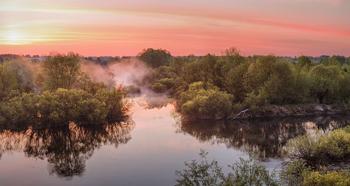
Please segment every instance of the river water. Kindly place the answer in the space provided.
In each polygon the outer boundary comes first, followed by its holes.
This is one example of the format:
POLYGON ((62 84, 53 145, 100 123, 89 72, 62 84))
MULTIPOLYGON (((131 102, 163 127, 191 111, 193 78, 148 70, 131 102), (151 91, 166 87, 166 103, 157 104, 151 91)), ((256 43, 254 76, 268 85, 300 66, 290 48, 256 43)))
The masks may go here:
POLYGON ((108 125, 99 127, 78 127, 74 124, 61 128, 35 130, 31 129, 19 130, 0 130, 0 185, 137 185, 174 185, 176 181, 175 171, 184 168, 184 162, 199 158, 198 153, 202 150, 208 151, 208 159, 215 159, 224 167, 242 158, 252 156, 258 160, 270 170, 279 170, 283 161, 283 147, 287 140, 301 134, 312 133, 317 129, 326 131, 346 125, 350 119, 345 117, 286 118, 280 119, 269 119, 249 121, 213 122, 182 122, 171 101, 161 102, 155 99, 151 100, 144 97, 132 98, 132 109, 130 121, 119 124, 108 125))

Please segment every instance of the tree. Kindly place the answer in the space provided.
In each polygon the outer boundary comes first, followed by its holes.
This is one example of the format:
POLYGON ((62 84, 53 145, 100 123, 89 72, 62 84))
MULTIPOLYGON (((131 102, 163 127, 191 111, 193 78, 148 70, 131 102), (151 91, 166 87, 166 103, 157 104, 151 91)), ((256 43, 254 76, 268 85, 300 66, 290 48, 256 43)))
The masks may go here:
POLYGON ((244 84, 247 91, 247 96, 249 104, 268 104, 266 103, 274 104, 278 104, 287 103, 293 101, 293 98, 291 92, 293 87, 289 86, 293 83, 293 76, 292 71, 288 63, 277 61, 277 57, 271 56, 265 56, 263 57, 259 57, 255 63, 251 63, 248 68, 247 72, 245 76, 245 80, 244 84))
POLYGON ((234 96, 234 101, 237 102, 243 102, 244 99, 246 95, 246 90, 244 86, 245 76, 245 75, 247 72, 249 65, 249 64, 247 61, 246 63, 242 63, 231 69, 226 77, 225 84, 225 90, 226 90, 234 96))
POLYGON ((28 69, 18 61, 8 61, 10 62, 1 63, 0 66, 0 100, 14 96, 20 94, 20 93, 29 91, 33 89, 32 77, 28 69))
POLYGON ((299 66, 309 68, 312 64, 311 60, 306 56, 300 56, 298 59, 298 64, 299 66))
POLYGON ((77 80, 80 73, 80 65, 79 61, 80 59, 79 55, 72 53, 68 53, 70 54, 64 55, 59 54, 57 55, 48 57, 48 58, 44 63, 43 65, 44 71, 46 75, 46 80, 45 84, 46 88, 50 90, 54 90, 58 88, 63 88, 67 89, 72 88, 73 85, 76 81, 77 80))
POLYGON ((172 58, 171 54, 167 51, 162 49, 157 49, 147 48, 149 49, 145 49, 140 55, 139 53, 139 58, 147 64, 152 67, 155 68, 165 65, 169 64, 172 59, 172 58))
POLYGON ((319 103, 324 103, 325 98, 331 99, 333 98, 334 100, 336 94, 340 87, 339 88, 339 84, 341 77, 341 73, 342 75, 341 69, 337 66, 326 66, 322 64, 316 66, 312 68, 310 72, 311 84, 311 94, 316 97, 319 103))

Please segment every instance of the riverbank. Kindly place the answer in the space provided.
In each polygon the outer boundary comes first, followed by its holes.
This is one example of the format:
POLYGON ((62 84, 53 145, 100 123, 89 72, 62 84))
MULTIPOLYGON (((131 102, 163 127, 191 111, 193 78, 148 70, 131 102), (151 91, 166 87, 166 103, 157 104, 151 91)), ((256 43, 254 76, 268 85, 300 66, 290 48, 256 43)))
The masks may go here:
POLYGON ((317 104, 299 104, 295 105, 271 105, 263 106, 251 109, 251 108, 243 110, 237 113, 233 113, 230 119, 249 119, 260 118, 281 117, 289 117, 310 116, 331 115, 335 115, 346 114, 350 113, 350 108, 345 105, 337 105, 317 104))

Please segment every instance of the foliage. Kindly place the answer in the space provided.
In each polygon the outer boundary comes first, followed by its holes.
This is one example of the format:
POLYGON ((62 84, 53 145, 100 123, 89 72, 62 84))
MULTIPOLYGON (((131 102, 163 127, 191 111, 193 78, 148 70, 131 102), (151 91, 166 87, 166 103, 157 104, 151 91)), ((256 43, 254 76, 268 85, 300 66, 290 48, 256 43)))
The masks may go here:
POLYGON ((287 149, 290 157, 294 159, 299 159, 305 161, 305 163, 311 166, 315 166, 330 163, 328 162, 342 161, 350 157, 350 127, 347 127, 343 129, 338 129, 323 135, 322 134, 318 134, 314 136, 306 135, 300 136, 296 138, 290 140, 287 145, 287 149))
POLYGON ((152 67, 159 67, 165 65, 166 65, 170 62, 172 58, 171 54, 167 51, 162 49, 157 49, 147 48, 149 49, 145 49, 140 55, 139 53, 139 58, 147 64, 152 67))
POLYGON ((325 99, 335 99, 336 95, 338 95, 338 92, 340 88, 339 83, 342 77, 341 78, 342 73, 340 68, 337 66, 331 66, 317 65, 311 69, 310 74, 312 84, 311 87, 311 95, 315 96, 318 99, 319 103, 323 103, 325 99))
POLYGON ((302 181, 303 183, 304 178, 303 176, 306 171, 310 171, 310 169, 303 160, 295 160, 287 163, 283 168, 280 175, 282 181, 287 185, 292 186, 301 185, 302 181))
POLYGON ((268 186, 277 185, 277 181, 275 180, 274 175, 269 173, 263 166, 259 165, 255 161, 251 160, 245 160, 241 159, 237 162, 230 166, 231 170, 226 176, 216 160, 210 161, 207 158, 207 153, 202 150, 200 154, 201 158, 201 161, 193 160, 190 162, 185 162, 186 168, 181 171, 176 171, 177 177, 177 185, 190 186, 227 186, 231 185, 244 186, 259 186, 266 185, 268 186))
POLYGON ((346 186, 350 185, 350 174, 349 172, 339 171, 340 172, 335 171, 325 172, 327 173, 322 173, 318 171, 308 171, 310 172, 305 172, 303 176, 304 176, 304 180, 302 185, 307 186, 346 186))
POLYGON ((95 95, 94 95, 83 90, 73 89, 61 89, 61 88, 54 91, 46 91, 41 94, 30 93, 26 93, 11 99, 1 104, 0 111, 2 118, 1 125, 16 125, 25 126, 30 125, 39 126, 44 124, 49 125, 66 125, 70 122, 75 122, 79 124, 97 124, 120 121, 124 116, 126 109, 122 100, 123 94, 115 90, 109 91, 102 89, 95 95))
MULTIPOLYGON (((346 86, 350 83, 350 68, 346 58, 339 56, 325 57, 321 57, 320 62, 316 59, 311 57, 301 56, 298 58, 288 58, 272 56, 252 56, 244 57, 239 54, 238 50, 232 48, 225 51, 224 56, 217 56, 209 54, 205 56, 194 56, 174 57, 171 62, 154 69, 153 73, 147 80, 150 88, 158 92, 167 93, 177 99, 178 107, 186 115, 186 109, 181 109, 183 107, 192 109, 196 105, 192 102, 183 101, 184 93, 190 93, 191 84, 197 82, 201 82, 206 85, 211 85, 215 86, 217 91, 222 91, 231 96, 231 112, 237 112, 247 108, 257 108, 263 106, 272 104, 276 105, 314 103, 341 104, 350 104, 350 86, 346 86)), ((199 97, 209 93, 204 93, 204 91, 197 91, 199 97)), ((191 112, 191 116, 194 116, 200 112, 191 112)), ((215 119, 215 113, 207 116, 215 119)), ((192 95, 187 101, 197 97, 192 95)), ((214 101, 212 106, 216 107, 214 101)))
POLYGON ((218 88, 210 84, 207 85, 202 82, 196 82, 191 84, 188 90, 180 95, 180 100, 181 110, 184 114, 198 118, 204 119, 208 119, 212 118, 217 119, 226 118, 229 114, 231 110, 232 106, 231 101, 232 103, 232 96, 225 92, 218 90, 218 88))
POLYGON ((31 91, 33 86, 31 82, 32 77, 31 76, 29 70, 25 68, 22 64, 17 61, 8 61, 10 62, 1 63, 0 66, 0 101, 6 98, 8 98, 19 94, 23 92, 26 92, 31 91))
POLYGON ((63 88, 67 89, 72 88, 74 83, 77 81, 80 71, 80 65, 79 61, 80 59, 78 55, 73 53, 69 53, 68 55, 64 55, 58 54, 59 55, 49 56, 48 59, 44 62, 43 66, 46 77, 45 82, 46 89, 50 90, 54 90, 58 88, 63 88))

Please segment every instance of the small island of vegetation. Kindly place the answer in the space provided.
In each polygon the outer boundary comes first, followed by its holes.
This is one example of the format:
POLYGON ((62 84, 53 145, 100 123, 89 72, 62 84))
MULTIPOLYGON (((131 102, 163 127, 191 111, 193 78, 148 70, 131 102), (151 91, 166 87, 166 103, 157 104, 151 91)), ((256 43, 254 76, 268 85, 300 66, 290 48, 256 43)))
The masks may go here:
POLYGON ((95 125, 122 121, 126 117, 126 113, 128 109, 127 104, 124 99, 125 93, 120 89, 113 87, 109 87, 102 83, 97 83, 93 81, 84 73, 80 69, 81 60, 79 55, 71 53, 66 55, 56 55, 50 56, 42 63, 31 64, 18 60, 8 61, 0 64, 0 125, 3 127, 26 127, 30 125, 34 127, 46 126, 68 125, 70 121, 82 126, 84 124, 95 125))

